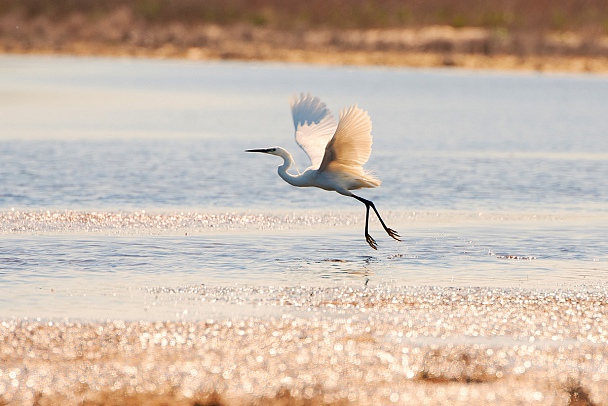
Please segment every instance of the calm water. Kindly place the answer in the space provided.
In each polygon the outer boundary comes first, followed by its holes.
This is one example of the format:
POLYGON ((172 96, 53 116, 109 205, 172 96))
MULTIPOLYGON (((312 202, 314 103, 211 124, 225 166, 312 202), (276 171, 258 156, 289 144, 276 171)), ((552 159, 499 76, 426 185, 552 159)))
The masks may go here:
POLYGON ((574 289, 605 288, 608 275, 608 77, 426 70, 318 67, 294 65, 0 56, 0 211, 2 215, 0 247, 0 317, 155 318, 201 318, 220 309, 205 307, 186 291, 159 297, 154 288, 175 288, 202 285, 357 285, 370 284, 563 288, 574 289), (390 226, 401 232, 403 243, 394 242, 375 224, 371 225, 380 251, 370 250, 362 236, 363 206, 334 193, 289 187, 276 175, 277 158, 243 153, 244 149, 280 145, 292 151, 300 168, 306 167, 304 156, 294 143, 288 96, 306 90, 323 98, 336 115, 340 108, 356 103, 370 112, 374 125, 374 150, 368 166, 385 182, 379 189, 360 192, 375 202, 390 226), (9 213, 123 212, 127 216, 142 210, 163 215, 191 211, 203 213, 250 213, 260 217, 256 229, 238 223, 219 231, 194 225, 156 235, 154 224, 134 231, 101 229, 92 232, 78 224, 58 232, 49 216, 50 230, 14 230, 9 213), (297 216, 312 213, 332 213, 341 217, 337 224, 267 225, 264 219, 279 212, 297 216))

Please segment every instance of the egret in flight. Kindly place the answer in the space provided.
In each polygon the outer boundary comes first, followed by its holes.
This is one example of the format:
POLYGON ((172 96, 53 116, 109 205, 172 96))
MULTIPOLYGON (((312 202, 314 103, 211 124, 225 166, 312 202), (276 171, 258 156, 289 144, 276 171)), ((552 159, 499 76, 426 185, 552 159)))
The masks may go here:
POLYGON ((287 172, 291 166, 295 164, 291 154, 281 147, 275 147, 259 149, 252 149, 245 151, 264 153, 281 157, 285 161, 278 168, 278 175, 291 185, 298 187, 316 187, 330 191, 335 191, 343 195, 354 198, 366 205, 365 239, 373 249, 377 249, 377 242, 369 235, 369 220, 370 206, 374 211, 382 226, 389 236, 400 242, 399 234, 386 226, 373 202, 356 195, 349 191, 364 188, 374 188, 380 186, 381 181, 368 171, 364 170, 363 166, 368 160, 371 153, 372 137, 371 133, 372 127, 371 120, 367 112, 355 105, 341 111, 338 124, 327 107, 319 98, 302 94, 299 98, 294 96, 290 102, 295 128, 295 140, 310 158, 311 166, 301 173, 293 175, 287 172))

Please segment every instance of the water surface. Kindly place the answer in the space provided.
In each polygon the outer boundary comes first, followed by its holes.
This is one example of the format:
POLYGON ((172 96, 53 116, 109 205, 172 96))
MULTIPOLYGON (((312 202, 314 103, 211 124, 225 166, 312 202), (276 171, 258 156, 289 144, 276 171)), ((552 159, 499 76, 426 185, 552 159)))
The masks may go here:
POLYGON ((0 57, 0 196, 1 226, 0 283, 3 317, 151 318, 172 317, 187 309, 144 313, 150 288, 232 284, 252 286, 413 285, 578 288, 605 286, 607 267, 608 197, 608 120, 603 119, 608 97, 608 79, 595 76, 340 67, 221 62, 196 62, 55 57, 0 57), (307 160, 295 144, 287 97, 301 91, 310 91, 324 99, 337 116, 340 108, 356 103, 370 112, 374 127, 373 153, 368 165, 384 182, 380 188, 359 193, 375 201, 390 226, 402 233, 402 243, 391 240, 374 221, 371 234, 379 241, 379 251, 370 250, 362 237, 364 207, 353 199, 315 189, 297 189, 286 184, 275 174, 278 158, 244 153, 247 148, 281 145, 292 151, 302 170, 307 160), (117 212, 132 223, 108 224, 94 223, 117 212), (181 224, 172 220, 186 213, 212 216, 206 223, 193 217, 181 224), (86 221, 63 215, 80 212, 86 221), (234 220, 219 217, 234 214, 234 220))

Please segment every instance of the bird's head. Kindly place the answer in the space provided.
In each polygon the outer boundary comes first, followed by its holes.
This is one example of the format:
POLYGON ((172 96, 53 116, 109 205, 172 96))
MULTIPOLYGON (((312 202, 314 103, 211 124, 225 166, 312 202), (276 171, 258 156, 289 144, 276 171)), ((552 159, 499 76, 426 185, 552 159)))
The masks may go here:
POLYGON ((286 151, 283 148, 279 147, 271 147, 271 148, 251 149, 244 151, 247 152, 255 152, 262 153, 279 156, 283 156, 286 151))

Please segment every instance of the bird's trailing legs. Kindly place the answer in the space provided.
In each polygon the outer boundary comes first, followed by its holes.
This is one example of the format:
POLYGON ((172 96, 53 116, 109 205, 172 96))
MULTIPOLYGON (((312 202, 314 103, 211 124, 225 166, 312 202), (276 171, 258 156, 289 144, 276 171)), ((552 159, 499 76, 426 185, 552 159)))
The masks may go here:
POLYGON ((394 230, 388 228, 382 219, 373 202, 371 201, 352 194, 351 196, 366 205, 366 214, 365 233, 366 241, 373 249, 377 249, 377 244, 375 240, 371 236, 368 231, 369 227, 369 215, 370 207, 373 209, 385 231, 386 231, 388 235, 396 240, 401 242, 399 234, 394 230))

